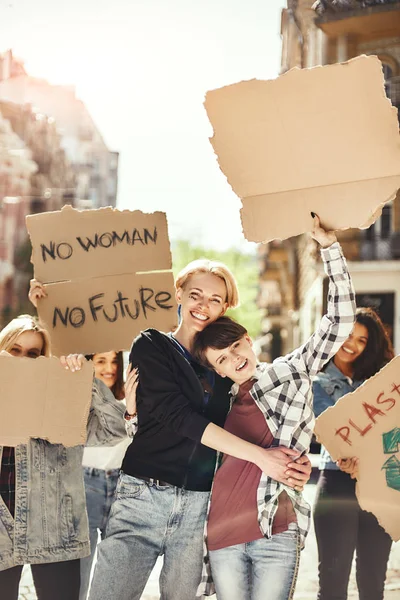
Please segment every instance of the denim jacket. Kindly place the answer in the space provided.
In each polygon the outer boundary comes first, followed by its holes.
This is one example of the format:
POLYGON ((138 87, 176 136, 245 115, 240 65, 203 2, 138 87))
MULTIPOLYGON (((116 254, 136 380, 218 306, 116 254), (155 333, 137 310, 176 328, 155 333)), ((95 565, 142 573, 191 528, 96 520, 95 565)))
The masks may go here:
MULTIPOLYGON (((324 370, 318 374, 313 383, 313 405, 315 416, 317 417, 328 408, 334 405, 340 398, 348 393, 352 392, 361 385, 364 381, 353 381, 342 373, 335 365, 332 359, 327 365, 324 370)), ((332 459, 324 446, 321 446, 320 469, 338 470, 339 468, 332 459)))
MULTIPOLYGON (((0 496, 0 571, 16 565, 55 562, 81 558, 90 554, 90 548, 85 493, 82 472, 83 445, 68 447, 58 444, 52 444, 43 439, 33 438, 28 443, 15 447, 15 467, 16 489, 15 515, 14 519, 0 496)), ((87 424, 87 446, 111 446, 126 436, 123 416, 125 409, 124 404, 117 401, 109 389, 100 381, 95 378, 92 390, 92 401, 87 424)), ((3 449, 0 445, 0 465, 3 449)))

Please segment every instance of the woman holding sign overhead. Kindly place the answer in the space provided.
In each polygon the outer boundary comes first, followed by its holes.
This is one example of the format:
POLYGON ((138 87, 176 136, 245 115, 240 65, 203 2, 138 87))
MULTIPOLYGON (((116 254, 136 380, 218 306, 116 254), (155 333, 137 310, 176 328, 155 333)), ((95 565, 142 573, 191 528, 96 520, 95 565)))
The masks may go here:
MULTIPOLYGON (((392 541, 390 537, 379 524, 374 514, 361 510, 355 494, 356 459, 342 459, 337 463, 333 462, 326 449, 322 447, 320 467, 321 471, 317 491, 314 518, 319 557, 319 585, 318 600, 346 600, 347 590, 354 552, 356 552, 356 576, 360 600, 382 600, 388 560, 392 541)), ((394 354, 391 342, 378 315, 371 308, 358 308, 356 315, 356 321, 353 331, 334 357, 317 377, 313 385, 314 399, 314 410, 317 417, 327 408, 334 405, 339 398, 356 389, 367 379, 375 374, 393 358, 394 354)))
MULTIPOLYGON (((138 430, 125 456, 104 540, 100 543, 96 567, 89 600, 139 600, 158 557, 163 555, 163 566, 160 577, 161 599, 166 600, 194 600, 201 584, 201 594, 212 594, 212 581, 208 562, 203 572, 203 536, 207 509, 216 461, 216 450, 253 463, 272 478, 298 490, 302 489, 311 474, 307 457, 298 458, 297 451, 282 447, 263 448, 239 438, 223 429, 230 403, 229 394, 232 382, 198 364, 191 355, 196 334, 238 303, 238 290, 233 276, 226 266, 216 261, 198 260, 187 265, 178 276, 175 284, 177 301, 181 308, 181 321, 175 333, 165 334, 153 329, 145 330, 134 340, 130 355, 130 364, 138 368, 139 378, 136 409, 127 399, 127 413, 138 413, 138 430)), ((327 320, 323 346, 329 352, 339 335, 347 335, 353 323, 353 291, 346 271, 335 299, 336 317, 334 321, 327 320)), ((330 255, 332 269, 346 268, 339 246, 333 246, 330 255)), ((316 217, 313 234, 322 232, 316 217)))
MULTIPOLYGON (((80 558, 89 554, 89 538, 82 470, 83 445, 68 447, 59 444, 52 444, 43 439, 31 438, 28 444, 20 444, 16 448, 0 447, 0 597, 5 600, 17 600, 23 564, 31 564, 38 600, 78 600, 80 583, 80 558)), ((92 399, 87 428, 87 444, 92 445, 109 445, 126 436, 123 420, 124 407, 117 403, 106 385, 95 379, 92 391, 92 399)), ((0 333, 0 349, 16 357, 36 358, 51 355, 48 334, 33 317, 24 315, 11 321, 0 333)), ((85 359, 82 355, 71 355, 60 359, 64 367, 73 371, 79 369, 85 359)))
MULTIPOLYGON (((81 559, 81 575, 80 600, 86 600, 90 584, 90 576, 98 542, 99 532, 103 539, 123 457, 128 445, 132 440, 127 436, 114 445, 94 446, 86 446, 83 453, 83 467, 90 540, 90 555, 81 559)), ((123 372, 123 352, 108 351, 85 356, 93 362, 95 377, 106 385, 117 401, 121 401, 124 408, 125 390, 123 372)), ((30 284, 29 298, 36 307, 39 300, 46 297, 46 292, 44 286, 34 278, 30 284)), ((134 381, 134 393, 137 385, 134 381)))

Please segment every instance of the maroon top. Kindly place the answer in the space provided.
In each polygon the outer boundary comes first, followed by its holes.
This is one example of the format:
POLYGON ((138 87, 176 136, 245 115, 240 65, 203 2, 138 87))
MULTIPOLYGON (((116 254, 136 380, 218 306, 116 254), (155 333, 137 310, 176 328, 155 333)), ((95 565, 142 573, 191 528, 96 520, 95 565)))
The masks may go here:
MULTIPOLYGON (((226 455, 224 455, 222 464, 217 472, 214 483, 207 531, 208 549, 212 551, 238 544, 250 542, 264 537, 258 524, 257 505, 257 490, 260 481, 261 471, 255 464, 226 455)), ((262 413, 250 395, 249 391, 255 382, 251 380, 240 386, 238 396, 225 423, 225 430, 245 440, 265 448, 270 447, 273 441, 273 437, 262 413)), ((297 521, 292 503, 285 491, 279 495, 279 502, 272 529, 273 534, 286 531, 290 523, 297 521)))

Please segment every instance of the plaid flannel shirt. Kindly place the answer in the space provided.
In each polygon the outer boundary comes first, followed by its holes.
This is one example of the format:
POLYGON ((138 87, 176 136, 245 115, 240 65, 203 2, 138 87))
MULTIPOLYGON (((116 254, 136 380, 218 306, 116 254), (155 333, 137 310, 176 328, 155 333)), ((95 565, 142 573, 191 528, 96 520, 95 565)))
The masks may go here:
MULTIPOLYGON (((325 271, 329 278, 328 303, 327 313, 322 319, 316 331, 305 344, 290 354, 274 361, 271 365, 263 364, 258 365, 254 377, 255 383, 249 392, 263 415, 274 438, 272 446, 283 446, 295 449, 301 453, 308 451, 314 426, 314 416, 312 408, 312 377, 316 375, 328 360, 332 358, 351 332, 355 316, 355 293, 340 246, 337 242, 326 249, 321 249, 325 271)), ((303 547, 310 524, 310 507, 301 494, 262 473, 257 493, 258 522, 264 537, 271 537, 272 526, 278 505, 279 495, 285 490, 292 501, 303 547)), ((197 599, 215 593, 207 548, 207 521, 210 509, 211 493, 204 533, 204 560, 202 578, 197 594, 197 599)), ((238 387, 236 383, 232 388, 232 405, 238 392, 238 387)), ((222 457, 218 456, 216 469, 222 457)))

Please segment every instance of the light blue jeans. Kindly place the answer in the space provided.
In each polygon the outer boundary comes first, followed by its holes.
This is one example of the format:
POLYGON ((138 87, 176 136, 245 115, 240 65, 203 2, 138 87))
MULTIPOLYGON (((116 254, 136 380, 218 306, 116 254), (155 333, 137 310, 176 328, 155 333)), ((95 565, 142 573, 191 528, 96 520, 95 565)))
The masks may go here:
POLYGON ((248 543, 235 545, 210 552, 210 561, 212 574, 216 589, 218 600, 289 600, 293 598, 294 591, 297 578, 300 554, 300 541, 296 524, 290 524, 288 530, 274 535, 270 538, 264 538, 248 543))
POLYGON ((98 536, 100 531, 102 540, 104 538, 106 527, 111 506, 118 481, 119 469, 107 470, 107 471, 95 468, 83 467, 88 518, 89 524, 90 544, 91 554, 81 560, 81 575, 80 600, 86 600, 89 588, 91 570, 98 543, 98 536))
POLYGON ((115 500, 112 506, 106 531, 106 537, 98 546, 98 556, 90 593, 90 600, 139 600, 158 557, 163 555, 164 561, 160 577, 160 600, 194 600, 201 577, 203 552, 203 530, 209 496, 209 492, 195 492, 171 486, 158 486, 121 473, 117 487, 115 500))

